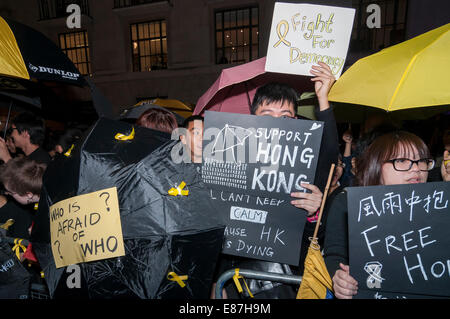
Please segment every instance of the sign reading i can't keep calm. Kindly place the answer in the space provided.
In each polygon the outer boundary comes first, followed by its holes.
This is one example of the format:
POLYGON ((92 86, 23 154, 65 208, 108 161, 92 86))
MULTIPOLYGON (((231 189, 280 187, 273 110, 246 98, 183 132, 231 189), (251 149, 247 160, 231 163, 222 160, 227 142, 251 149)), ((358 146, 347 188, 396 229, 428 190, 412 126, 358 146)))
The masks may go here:
POLYGON ((285 3, 277 2, 275 4, 268 47, 265 70, 271 72, 305 75, 311 76, 311 66, 316 64, 320 61, 329 65, 336 80, 342 72, 347 53, 354 20, 355 9, 329 6, 305 4, 285 3))
POLYGON ((82 195, 69 198, 56 203, 50 207, 50 218, 51 246, 54 258, 55 264, 57 268, 79 263, 93 261, 125 255, 120 215, 117 192, 117 188, 113 187, 82 195))
POLYGON ((429 183, 383 186, 355 187, 348 187, 348 217, 350 274, 358 281, 358 294, 355 298, 383 298, 380 296, 395 296, 399 298, 450 297, 450 240, 448 234, 450 227, 450 182, 431 182, 429 183))

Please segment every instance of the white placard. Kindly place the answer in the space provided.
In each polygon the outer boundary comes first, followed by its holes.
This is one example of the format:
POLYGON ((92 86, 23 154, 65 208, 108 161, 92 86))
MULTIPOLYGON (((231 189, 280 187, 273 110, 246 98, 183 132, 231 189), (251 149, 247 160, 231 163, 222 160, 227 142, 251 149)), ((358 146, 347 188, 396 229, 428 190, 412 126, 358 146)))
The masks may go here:
POLYGON ((356 9, 318 5, 285 3, 277 2, 275 5, 267 54, 265 70, 271 72, 305 75, 313 76, 310 72, 312 66, 321 61, 329 65, 336 79, 340 77, 346 58, 356 9))

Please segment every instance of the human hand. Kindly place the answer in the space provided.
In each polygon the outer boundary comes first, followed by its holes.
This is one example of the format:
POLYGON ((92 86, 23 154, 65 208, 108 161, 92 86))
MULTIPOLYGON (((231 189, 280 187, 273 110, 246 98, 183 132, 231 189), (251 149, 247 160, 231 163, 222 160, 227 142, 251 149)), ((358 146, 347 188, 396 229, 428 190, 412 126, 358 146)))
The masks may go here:
POLYGON ((311 184, 303 183, 301 185, 302 187, 312 191, 311 193, 301 192, 295 192, 291 193, 291 197, 297 198, 291 201, 291 204, 298 208, 306 210, 309 217, 317 212, 321 205, 323 194, 317 186, 311 184))
POLYGON ((349 273, 349 266, 344 264, 340 263, 340 269, 338 269, 332 279, 333 284, 333 288, 336 298, 341 299, 352 299, 357 292, 358 288, 358 283, 349 273))
POLYGON ((321 109, 322 111, 322 107, 326 105, 328 106, 328 94, 331 88, 335 81, 335 77, 332 73, 331 69, 327 64, 322 62, 318 62, 318 65, 313 65, 310 71, 315 77, 312 78, 311 81, 315 82, 315 92, 318 98, 321 109))
POLYGON ((443 156, 443 160, 441 166, 441 173, 443 181, 450 181, 450 155, 449 151, 445 150, 443 156))
POLYGON ((353 137, 351 132, 349 131, 347 131, 343 133, 342 140, 347 144, 351 144, 353 140, 353 137))
POLYGON ((9 161, 12 158, 9 152, 8 148, 4 139, 0 137, 0 159, 4 161, 5 163, 9 161))

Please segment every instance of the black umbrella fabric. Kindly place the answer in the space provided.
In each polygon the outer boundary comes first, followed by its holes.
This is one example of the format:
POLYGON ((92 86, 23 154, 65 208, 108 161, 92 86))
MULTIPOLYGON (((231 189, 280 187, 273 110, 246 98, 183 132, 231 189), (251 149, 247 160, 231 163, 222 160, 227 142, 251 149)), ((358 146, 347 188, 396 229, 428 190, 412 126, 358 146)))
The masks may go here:
MULTIPOLYGON (((195 164, 175 164, 170 154, 178 142, 168 140, 169 134, 135 126, 135 136, 132 140, 120 141, 113 139, 116 133, 130 134, 133 128, 130 124, 119 121, 100 119, 90 132, 80 147, 72 152, 71 156, 49 165, 45 174, 38 214, 46 212, 48 221, 48 207, 63 199, 112 187, 117 187, 121 223, 125 249, 125 256, 84 263, 80 263, 89 298, 209 298, 215 264, 221 250, 225 225, 220 217, 213 214, 214 210, 208 199, 208 190, 202 182, 195 164), (188 195, 171 196, 169 190, 179 188, 188 191, 188 195), (182 181, 186 187, 179 187, 182 181)), ((48 230, 41 226, 31 239, 40 241, 35 247, 38 259, 44 271, 51 295, 55 295, 56 288, 63 272, 60 268, 56 269, 49 245, 48 230)))

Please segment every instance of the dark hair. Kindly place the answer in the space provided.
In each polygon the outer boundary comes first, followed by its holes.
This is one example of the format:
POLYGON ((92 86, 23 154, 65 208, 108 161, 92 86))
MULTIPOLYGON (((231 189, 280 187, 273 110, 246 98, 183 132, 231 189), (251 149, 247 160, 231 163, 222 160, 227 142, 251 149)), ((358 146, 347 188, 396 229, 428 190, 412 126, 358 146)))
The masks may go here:
POLYGON ((61 135, 60 135, 55 144, 60 145, 64 153, 68 150, 69 150, 72 145, 77 143, 82 137, 83 133, 81 129, 75 128, 69 128, 61 135))
POLYGON ((272 82, 262 86, 258 88, 253 99, 250 110, 251 114, 255 114, 258 108, 263 105, 263 103, 281 102, 283 103, 286 101, 293 104, 295 113, 296 113, 295 106, 297 105, 298 95, 296 91, 291 87, 285 84, 272 82))
POLYGON ((16 116, 12 121, 12 122, 16 127, 19 133, 27 131, 30 137, 30 143, 36 145, 42 146, 45 138, 45 123, 43 118, 33 113, 29 112, 23 112, 16 116))
POLYGON ((200 120, 200 121, 204 122, 204 118, 202 116, 198 115, 193 115, 191 116, 190 116, 183 121, 182 126, 182 127, 187 128, 190 122, 192 122, 196 120, 200 120))
POLYGON ((136 124, 145 127, 165 132, 170 133, 178 126, 176 119, 173 113, 162 109, 150 108, 141 114, 141 116, 136 120, 136 124))
POLYGON ((395 131, 377 137, 357 159, 356 168, 356 186, 366 186, 379 185, 381 176, 381 167, 385 162, 398 156, 399 147, 403 147, 406 153, 410 155, 415 147, 419 153, 420 158, 430 158, 430 152, 427 146, 420 137, 405 131, 395 131))
POLYGON ((0 176, 0 180, 3 184, 5 188, 22 196, 29 192, 33 194, 40 195, 42 184, 42 179, 46 168, 46 164, 37 163, 37 162, 26 157, 16 157, 1 166, 0 176))

